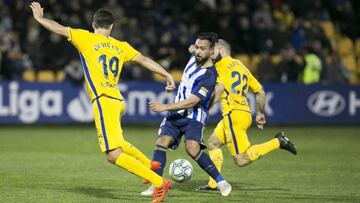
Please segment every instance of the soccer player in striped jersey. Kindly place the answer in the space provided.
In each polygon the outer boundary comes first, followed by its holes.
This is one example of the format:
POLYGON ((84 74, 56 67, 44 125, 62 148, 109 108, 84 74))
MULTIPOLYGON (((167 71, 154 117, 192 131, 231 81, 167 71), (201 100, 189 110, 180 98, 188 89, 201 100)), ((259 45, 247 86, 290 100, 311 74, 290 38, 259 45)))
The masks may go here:
POLYGON ((30 6, 33 12, 34 18, 44 27, 53 32, 68 38, 68 39, 79 51, 85 74, 85 79, 88 93, 93 105, 95 124, 98 134, 99 144, 102 152, 106 153, 106 157, 109 162, 149 181, 155 186, 153 197, 153 202, 162 202, 170 187, 170 182, 153 172, 153 169, 158 168, 159 164, 150 160, 139 150, 124 139, 120 121, 125 109, 124 100, 118 88, 118 83, 122 67, 124 62, 134 62, 152 71, 160 74, 167 78, 167 85, 166 89, 171 91, 176 87, 172 76, 168 73, 157 63, 141 54, 126 42, 115 39, 110 36, 113 27, 114 19, 113 15, 107 10, 100 9, 95 12, 92 25, 94 30, 94 34, 86 30, 72 28, 63 26, 58 23, 43 16, 43 9, 38 2, 33 2, 30 6))
MULTIPOLYGON (((211 56, 215 43, 218 39, 216 33, 200 33, 195 43, 195 50, 184 70, 179 88, 176 96, 175 103, 166 104, 162 104, 154 102, 150 103, 151 111, 158 112, 168 111, 167 115, 161 123, 158 136, 153 154, 153 160, 161 163, 161 169, 156 171, 159 175, 163 175, 163 170, 166 163, 166 152, 168 148, 176 149, 180 143, 181 137, 185 135, 185 147, 187 152, 198 164, 202 169, 215 179, 222 196, 228 196, 231 191, 231 185, 225 181, 216 168, 208 155, 202 150, 205 146, 202 141, 204 127, 208 119, 208 111, 216 80, 216 71, 211 60, 211 56)), ((153 193, 151 185, 147 190, 143 191, 141 195, 149 195, 153 193)))
MULTIPOLYGON (((256 94, 257 109, 256 116, 256 124, 261 130, 266 122, 264 113, 265 109, 265 93, 261 85, 246 67, 238 60, 231 57, 231 46, 225 41, 221 39, 215 44, 213 59, 218 73, 217 84, 215 90, 215 97, 213 102, 222 101, 222 112, 223 118, 218 124, 208 141, 209 155, 220 172, 223 161, 223 155, 220 146, 227 145, 230 152, 236 165, 241 167, 249 164, 272 151, 281 148, 297 155, 297 150, 283 132, 279 133, 272 139, 264 143, 253 145, 249 142, 246 131, 250 127, 252 120, 251 113, 246 96, 249 90, 256 94)), ((211 177, 208 184, 199 188, 198 190, 215 190, 218 184, 211 177)))

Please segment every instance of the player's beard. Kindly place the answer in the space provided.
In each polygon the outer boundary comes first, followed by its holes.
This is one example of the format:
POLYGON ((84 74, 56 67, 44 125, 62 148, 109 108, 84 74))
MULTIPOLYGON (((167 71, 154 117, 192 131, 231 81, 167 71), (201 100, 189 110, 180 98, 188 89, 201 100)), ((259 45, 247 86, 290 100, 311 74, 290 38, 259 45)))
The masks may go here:
POLYGON ((209 56, 203 58, 201 59, 197 59, 199 58, 195 57, 195 61, 197 65, 197 66, 201 66, 206 63, 206 62, 209 58, 209 56))

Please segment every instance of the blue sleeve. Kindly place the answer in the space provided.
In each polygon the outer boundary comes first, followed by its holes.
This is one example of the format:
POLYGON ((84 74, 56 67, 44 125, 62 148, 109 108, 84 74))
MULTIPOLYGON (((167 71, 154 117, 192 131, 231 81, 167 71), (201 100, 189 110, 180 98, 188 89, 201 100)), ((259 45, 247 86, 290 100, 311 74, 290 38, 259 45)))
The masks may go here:
POLYGON ((208 72, 203 76, 198 78, 198 82, 195 82, 196 84, 191 93, 195 95, 201 99, 202 101, 206 100, 211 97, 213 91, 215 86, 215 79, 212 73, 208 72))

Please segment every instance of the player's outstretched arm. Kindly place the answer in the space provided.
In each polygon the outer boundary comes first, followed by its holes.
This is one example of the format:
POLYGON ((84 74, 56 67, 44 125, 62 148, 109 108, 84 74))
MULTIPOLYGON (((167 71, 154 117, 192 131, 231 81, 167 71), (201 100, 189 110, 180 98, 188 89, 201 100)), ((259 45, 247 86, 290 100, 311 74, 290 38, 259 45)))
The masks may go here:
POLYGON ((36 2, 32 2, 30 6, 32 10, 35 20, 37 21, 43 26, 50 31, 61 35, 67 37, 68 37, 69 33, 67 28, 52 20, 45 18, 44 15, 43 9, 40 4, 41 3, 36 2))
POLYGON ((155 102, 150 102, 150 109, 154 112, 159 112, 175 110, 185 109, 193 107, 199 103, 200 102, 200 98, 197 96, 193 94, 190 94, 190 97, 187 99, 179 102, 167 104, 162 104, 155 102))
POLYGON ((257 92, 256 93, 256 102, 257 106, 256 119, 256 123, 258 128, 263 129, 264 124, 265 126, 266 121, 264 111, 265 113, 265 101, 266 97, 265 92, 263 89, 261 89, 257 92))
POLYGON ((171 74, 170 74, 163 68, 157 63, 151 59, 140 54, 139 55, 135 57, 133 61, 143 67, 151 71, 159 74, 166 78, 167 82, 166 90, 169 92, 171 92, 175 90, 175 83, 173 78, 171 74))

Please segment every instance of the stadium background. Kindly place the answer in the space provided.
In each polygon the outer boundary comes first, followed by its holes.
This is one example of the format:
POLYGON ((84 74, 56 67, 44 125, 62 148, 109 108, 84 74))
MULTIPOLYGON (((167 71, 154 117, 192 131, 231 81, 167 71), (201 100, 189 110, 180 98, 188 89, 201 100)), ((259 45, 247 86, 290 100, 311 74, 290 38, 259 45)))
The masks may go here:
MULTIPOLYGON (((90 29, 92 13, 101 7, 111 10, 118 19, 112 36, 127 41, 144 54, 153 58, 180 80, 182 69, 188 58, 187 48, 201 31, 214 31, 232 44, 234 56, 240 59, 264 85, 269 101, 266 113, 269 121, 265 130, 250 129, 250 139, 254 144, 263 141, 283 129, 299 148, 300 154, 295 158, 282 152, 277 152, 246 168, 235 168, 225 149, 224 173, 233 185, 235 191, 229 199, 222 199, 215 193, 195 193, 194 188, 206 182, 206 176, 196 165, 192 181, 176 185, 167 200, 171 202, 190 201, 194 202, 225 201, 264 202, 358 202, 360 198, 357 191, 360 186, 359 140, 360 106, 360 25, 359 2, 347 0, 314 0, 310 1, 256 0, 233 1, 229 0, 179 0, 171 1, 149 0, 138 1, 128 0, 117 1, 73 0, 42 0, 46 15, 65 25, 79 28, 90 29), (320 80, 305 85, 302 75, 304 68, 312 63, 305 58, 310 55, 321 61, 320 80)), ((47 31, 35 22, 28 7, 30 1, 0 0, 0 197, 5 202, 142 202, 150 200, 138 195, 143 188, 138 179, 106 164, 97 146, 95 131, 92 121, 92 111, 83 86, 83 74, 77 51, 66 40, 47 31), (128 190, 121 189, 125 181, 128 190)), ((127 64, 122 73, 120 86, 127 100, 127 110, 124 121, 132 124, 124 126, 125 137, 150 156, 157 131, 162 115, 150 113, 146 103, 151 100, 171 101, 171 95, 163 93, 162 79, 145 71, 134 64, 127 64)), ((188 158, 184 150, 169 153, 169 160, 181 157, 188 158)), ((213 113, 212 125, 219 119, 219 107, 213 113)), ((205 139, 210 135, 214 126, 210 125, 205 132, 205 139)), ((249 96, 250 102, 254 107, 253 96, 249 96)))

